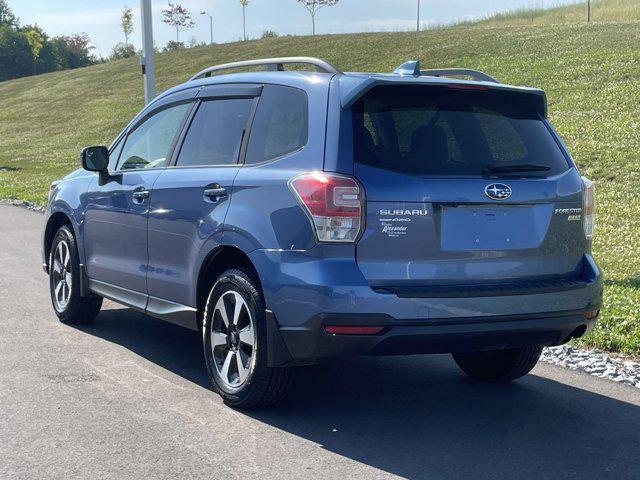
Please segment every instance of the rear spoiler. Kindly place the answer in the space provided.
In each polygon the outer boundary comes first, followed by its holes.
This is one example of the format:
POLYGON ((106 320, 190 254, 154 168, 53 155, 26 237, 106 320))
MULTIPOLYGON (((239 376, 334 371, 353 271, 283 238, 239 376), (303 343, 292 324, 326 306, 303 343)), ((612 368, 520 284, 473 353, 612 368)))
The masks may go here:
POLYGON ((448 87, 456 89, 467 89, 472 90, 477 89, 498 91, 529 96, 536 111, 541 117, 546 118, 548 114, 546 94, 543 90, 525 87, 519 87, 487 81, 471 81, 438 77, 417 77, 399 76, 395 77, 389 76, 365 76, 347 74, 338 76, 342 107, 346 109, 350 108, 359 100, 375 87, 386 85, 399 85, 416 86, 420 85, 448 87))

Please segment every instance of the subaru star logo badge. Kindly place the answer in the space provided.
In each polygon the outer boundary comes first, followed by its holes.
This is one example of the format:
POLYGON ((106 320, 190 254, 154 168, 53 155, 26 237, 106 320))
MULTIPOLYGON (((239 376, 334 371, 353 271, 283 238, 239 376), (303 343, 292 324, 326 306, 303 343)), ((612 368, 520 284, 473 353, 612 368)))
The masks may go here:
POLYGON ((484 190, 487 197, 496 200, 504 200, 508 198, 512 195, 512 189, 508 185, 499 183, 492 183, 494 184, 487 185, 484 190))

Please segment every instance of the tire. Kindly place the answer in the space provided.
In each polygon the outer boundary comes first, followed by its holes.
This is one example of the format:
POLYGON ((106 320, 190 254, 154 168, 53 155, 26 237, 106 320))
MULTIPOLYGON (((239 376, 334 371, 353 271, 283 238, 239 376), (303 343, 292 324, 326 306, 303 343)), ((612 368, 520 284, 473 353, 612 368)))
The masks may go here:
POLYGON ((100 311, 103 299, 97 296, 85 297, 80 296, 80 270, 77 246, 74 236, 69 226, 64 225, 57 232, 52 242, 49 260, 49 282, 52 305, 57 316, 62 323, 69 324, 89 324, 96 318, 100 311))
POLYGON ((453 358, 461 369, 470 377, 478 380, 491 381, 511 381, 522 377, 530 372, 536 364, 541 354, 542 350, 542 346, 531 346, 519 348, 479 352, 461 353, 454 353, 453 358))
POLYGON ((272 405, 280 401, 286 394, 292 382, 292 368, 270 368, 267 363, 267 334, 264 301, 257 287, 258 283, 250 271, 243 269, 233 269, 223 273, 214 285, 208 296, 204 314, 202 330, 204 355, 208 373, 214 389, 228 405, 238 408, 247 409, 272 405))

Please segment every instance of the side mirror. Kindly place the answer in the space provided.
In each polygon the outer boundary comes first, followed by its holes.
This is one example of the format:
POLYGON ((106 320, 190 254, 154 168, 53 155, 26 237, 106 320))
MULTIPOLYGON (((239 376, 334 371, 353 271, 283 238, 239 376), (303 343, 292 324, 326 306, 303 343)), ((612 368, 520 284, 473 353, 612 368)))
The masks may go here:
POLYGON ((83 148, 81 156, 82 165, 85 170, 99 173, 101 181, 105 182, 109 177, 108 167, 109 163, 109 153, 107 148, 103 146, 92 146, 83 148))

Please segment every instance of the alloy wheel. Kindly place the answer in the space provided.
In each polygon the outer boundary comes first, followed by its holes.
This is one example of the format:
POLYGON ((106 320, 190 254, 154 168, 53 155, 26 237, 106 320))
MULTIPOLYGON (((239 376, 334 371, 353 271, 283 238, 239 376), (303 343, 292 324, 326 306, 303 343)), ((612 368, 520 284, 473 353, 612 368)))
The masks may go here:
POLYGON ((57 244, 56 250, 53 256, 52 269, 53 283, 53 297, 56 308, 60 312, 64 311, 68 304, 71 296, 72 286, 71 258, 69 246, 67 242, 63 240, 57 244))
POLYGON ((240 293, 231 290, 224 293, 218 300, 214 309, 211 325, 211 349, 218 379, 228 388, 236 389, 243 385, 254 369, 256 342, 254 319, 246 302, 240 293))

